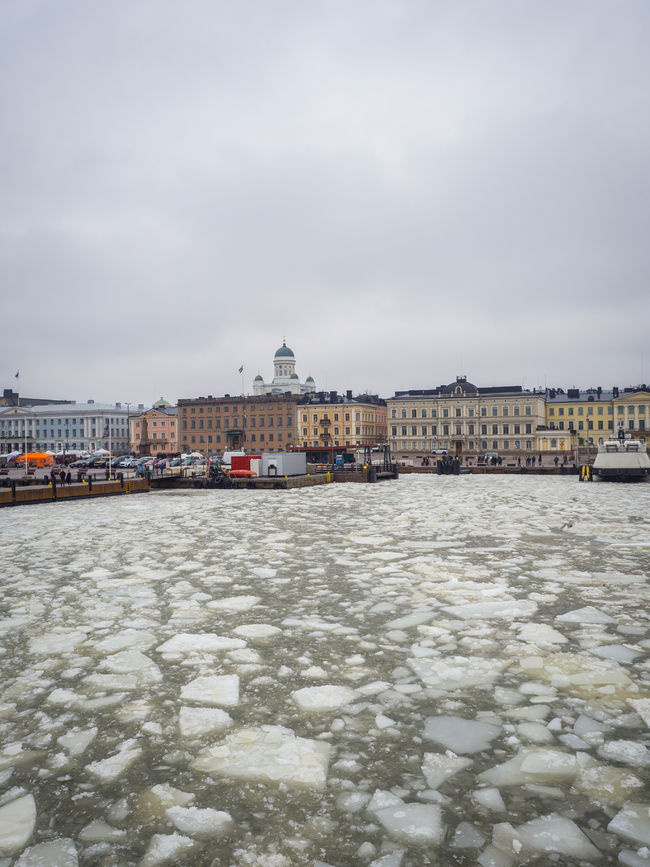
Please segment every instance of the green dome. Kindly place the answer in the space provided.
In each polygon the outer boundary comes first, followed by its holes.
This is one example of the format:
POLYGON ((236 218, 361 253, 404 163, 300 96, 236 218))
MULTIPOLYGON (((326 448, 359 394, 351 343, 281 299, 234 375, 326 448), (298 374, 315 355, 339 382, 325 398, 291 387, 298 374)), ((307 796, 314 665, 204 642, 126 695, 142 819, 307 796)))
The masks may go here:
POLYGON ((275 354, 275 358, 282 357, 288 357, 295 358, 294 354, 291 349, 286 346, 286 342, 283 342, 283 345, 277 350, 275 354))
POLYGON ((259 374, 254 378, 254 381, 263 381, 263 377, 259 374))
POLYGON ((290 376, 291 379, 295 379, 298 380, 299 378, 297 374, 296 373, 292 373, 290 376))
POLYGON ((312 382, 313 384, 314 380, 313 377, 311 375, 306 378, 306 382, 312 382))

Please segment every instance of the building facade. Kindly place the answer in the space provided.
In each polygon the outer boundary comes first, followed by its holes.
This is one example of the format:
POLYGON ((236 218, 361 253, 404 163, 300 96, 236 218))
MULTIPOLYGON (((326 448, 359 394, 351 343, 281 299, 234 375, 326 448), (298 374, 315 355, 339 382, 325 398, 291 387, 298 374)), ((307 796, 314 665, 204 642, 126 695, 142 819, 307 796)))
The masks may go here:
POLYGON ((383 443, 386 441, 386 422, 387 410, 386 401, 375 395, 361 395, 353 398, 351 390, 345 396, 339 395, 337 391, 322 392, 303 398, 298 407, 299 418, 298 445, 303 447, 332 446, 359 446, 383 443))
POLYGON ((131 419, 131 433, 130 437, 131 447, 137 455, 170 455, 178 452, 178 423, 177 418, 178 410, 162 398, 149 409, 145 410, 131 419))
POLYGON ((546 396, 546 422, 543 430, 539 431, 539 447, 541 451, 560 451, 596 447, 618 429, 620 422, 627 433, 645 442, 650 425, 650 390, 644 385, 622 389, 615 387, 610 390, 604 390, 600 387, 582 391, 578 389, 549 389, 546 396))
POLYGON ((274 372, 273 380, 267 383, 259 373, 255 378, 253 385, 253 392, 255 396, 266 395, 283 395, 287 393, 302 395, 313 393, 315 389, 315 383, 310 374, 302 384, 295 370, 296 362, 293 351, 286 344, 283 340, 283 345, 276 351, 273 362, 274 372))
MULTIPOLYGON (((0 453, 5 454, 15 451, 23 451, 26 445, 28 451, 49 451, 54 453, 90 451, 111 446, 113 452, 125 452, 128 447, 128 427, 130 407, 121 403, 111 404, 100 404, 91 400, 83 404, 71 403, 25 407, 21 406, 0 408, 0 453)), ((140 410, 144 409, 143 405, 138 405, 140 410)))
POLYGON ((178 399, 179 449, 184 452, 198 452, 206 456, 219 456, 228 451, 244 449, 248 452, 280 452, 292 449, 296 442, 297 420, 296 409, 301 398, 298 394, 287 393, 280 395, 201 397, 190 399, 178 399))
POLYGON ((454 382, 434 389, 397 392, 388 402, 388 437, 393 453, 406 458, 426 454, 436 449, 444 449, 456 455, 468 454, 473 455, 490 451, 519 454, 536 451, 538 429, 545 426, 545 393, 540 391, 526 391, 520 386, 477 387, 461 375, 454 382))

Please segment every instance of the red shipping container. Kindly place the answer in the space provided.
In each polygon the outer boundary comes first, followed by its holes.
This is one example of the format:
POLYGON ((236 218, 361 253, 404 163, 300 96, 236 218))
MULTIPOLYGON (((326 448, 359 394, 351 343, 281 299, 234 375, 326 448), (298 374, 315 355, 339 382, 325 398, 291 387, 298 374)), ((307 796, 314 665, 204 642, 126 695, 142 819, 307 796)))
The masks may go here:
POLYGON ((231 460, 231 468, 233 471, 242 470, 250 470, 250 461, 255 458, 259 459, 260 455, 232 455, 231 460))

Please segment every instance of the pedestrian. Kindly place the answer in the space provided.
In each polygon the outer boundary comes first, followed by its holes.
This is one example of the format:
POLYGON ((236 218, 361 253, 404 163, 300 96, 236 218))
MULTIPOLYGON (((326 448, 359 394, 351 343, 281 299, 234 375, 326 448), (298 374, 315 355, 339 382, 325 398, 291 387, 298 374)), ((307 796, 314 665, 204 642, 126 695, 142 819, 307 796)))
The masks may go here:
POLYGON ((533 467, 535 466, 535 462, 536 460, 535 456, 532 456, 531 461, 532 461, 532 465, 533 467))
POLYGON ((60 473, 59 473, 61 481, 61 484, 65 484, 66 478, 66 473, 64 469, 61 469, 60 473))
POLYGON ((554 458, 554 463, 557 469, 559 459, 558 458, 557 454, 554 458))
POLYGON ((540 452, 538 462, 541 467, 542 464, 542 456, 540 452))
POLYGON ((521 467, 521 459, 519 456, 517 459, 517 463, 518 467, 521 467))
POLYGON ((68 471, 66 475, 66 484, 70 485, 72 480, 72 475, 70 471, 68 471))

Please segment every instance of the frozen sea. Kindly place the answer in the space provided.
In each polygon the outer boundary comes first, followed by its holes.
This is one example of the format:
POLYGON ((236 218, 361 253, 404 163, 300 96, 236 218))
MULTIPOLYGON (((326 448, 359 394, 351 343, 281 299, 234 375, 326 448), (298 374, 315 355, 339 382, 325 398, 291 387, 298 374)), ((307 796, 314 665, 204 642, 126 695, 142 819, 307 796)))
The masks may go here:
POLYGON ((1 512, 0 713, 0 867, 53 867, 184 864, 223 867, 483 865, 600 863, 650 867, 650 590, 650 485, 579 484, 575 477, 413 476, 376 485, 340 484, 290 491, 185 491, 19 508, 1 512))

